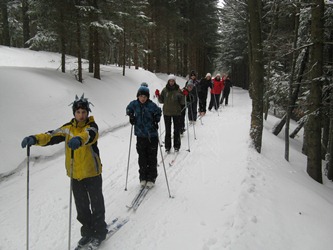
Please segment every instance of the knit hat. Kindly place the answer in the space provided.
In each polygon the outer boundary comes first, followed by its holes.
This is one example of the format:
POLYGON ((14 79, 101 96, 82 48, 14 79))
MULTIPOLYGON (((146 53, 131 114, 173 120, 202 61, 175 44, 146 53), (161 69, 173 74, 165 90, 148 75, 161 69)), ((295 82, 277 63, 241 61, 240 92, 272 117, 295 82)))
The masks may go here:
POLYGON ((76 94, 74 102, 73 102, 69 105, 72 105, 73 114, 75 115, 75 112, 79 109, 85 109, 88 113, 88 115, 90 111, 91 112, 90 106, 89 106, 90 104, 94 105, 90 102, 88 102, 88 98, 84 98, 84 92, 80 98, 79 99, 77 95, 76 94))
POLYGON ((148 84, 146 82, 142 82, 141 85, 141 86, 148 87, 148 84))
POLYGON ((138 88, 137 97, 141 96, 139 95, 145 95, 148 99, 150 95, 149 92, 149 88, 144 86, 140 86, 139 90, 138 88))
POLYGON ((211 77, 211 73, 207 73, 205 77, 205 78, 210 77, 211 77))
POLYGON ((192 80, 191 78, 187 83, 187 87, 193 87, 194 85, 193 81, 192 80))
POLYGON ((168 76, 168 82, 170 80, 174 80, 176 83, 176 79, 175 75, 171 74, 168 76))

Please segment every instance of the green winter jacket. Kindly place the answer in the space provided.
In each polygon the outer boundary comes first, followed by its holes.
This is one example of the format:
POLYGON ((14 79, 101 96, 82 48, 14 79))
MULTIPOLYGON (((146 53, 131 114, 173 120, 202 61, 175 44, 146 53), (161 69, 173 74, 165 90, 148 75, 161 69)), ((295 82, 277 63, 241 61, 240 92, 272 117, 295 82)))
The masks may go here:
POLYGON ((186 105, 185 104, 185 100, 184 96, 179 87, 180 86, 175 83, 172 87, 168 82, 166 86, 164 89, 163 89, 158 99, 159 102, 163 104, 163 114, 167 116, 180 116, 181 114, 182 106, 186 105))

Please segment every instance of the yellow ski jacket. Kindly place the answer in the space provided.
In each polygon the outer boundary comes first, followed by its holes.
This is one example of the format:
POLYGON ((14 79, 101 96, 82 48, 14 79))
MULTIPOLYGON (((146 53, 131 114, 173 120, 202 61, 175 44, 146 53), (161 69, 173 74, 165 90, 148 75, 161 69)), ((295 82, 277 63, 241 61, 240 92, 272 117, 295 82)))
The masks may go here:
POLYGON ((68 177, 71 177, 71 150, 67 144, 70 139, 77 136, 81 138, 82 145, 76 150, 74 150, 73 178, 79 180, 100 175, 102 171, 102 166, 101 161, 99 155, 99 150, 97 146, 98 132, 98 127, 94 120, 94 116, 90 116, 85 122, 78 122, 73 118, 70 122, 65 124, 58 129, 49 131, 45 133, 35 135, 37 141, 36 145, 43 146, 53 145, 65 141, 65 163, 68 177))

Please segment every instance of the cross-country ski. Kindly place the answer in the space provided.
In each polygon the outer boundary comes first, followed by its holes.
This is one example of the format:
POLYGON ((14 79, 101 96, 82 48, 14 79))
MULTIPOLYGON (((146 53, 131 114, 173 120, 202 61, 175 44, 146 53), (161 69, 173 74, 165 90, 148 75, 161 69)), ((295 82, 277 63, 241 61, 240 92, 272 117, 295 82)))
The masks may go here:
POLYGON ((177 158, 179 154, 179 151, 178 151, 174 153, 174 157, 172 159, 169 163, 169 165, 170 167, 175 165, 177 158))
POLYGON ((135 211, 140 205, 144 199, 148 192, 152 187, 148 187, 146 184, 145 186, 141 187, 139 191, 133 199, 131 203, 131 204, 126 206, 129 210, 132 209, 135 211))
MULTIPOLYGON (((104 241, 102 241, 102 244, 117 232, 122 227, 129 221, 129 218, 120 218, 116 217, 118 218, 113 219, 111 223, 107 225, 107 229, 108 231, 106 237, 104 241)), ((75 250, 85 250, 83 249, 91 250, 95 250, 99 248, 99 244, 98 246, 93 244, 94 243, 90 241, 92 240, 88 240, 87 239, 86 244, 81 244, 79 241, 77 248, 76 246, 75 250)))

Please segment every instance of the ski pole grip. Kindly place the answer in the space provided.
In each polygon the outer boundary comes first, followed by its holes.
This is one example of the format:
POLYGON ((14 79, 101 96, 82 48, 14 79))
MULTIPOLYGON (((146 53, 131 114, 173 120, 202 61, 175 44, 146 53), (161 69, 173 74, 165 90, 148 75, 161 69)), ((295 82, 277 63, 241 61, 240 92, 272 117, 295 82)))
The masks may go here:
POLYGON ((27 146, 27 155, 29 158, 30 154, 30 146, 27 146))
POLYGON ((74 157, 74 150, 71 150, 71 159, 75 158, 74 157))

